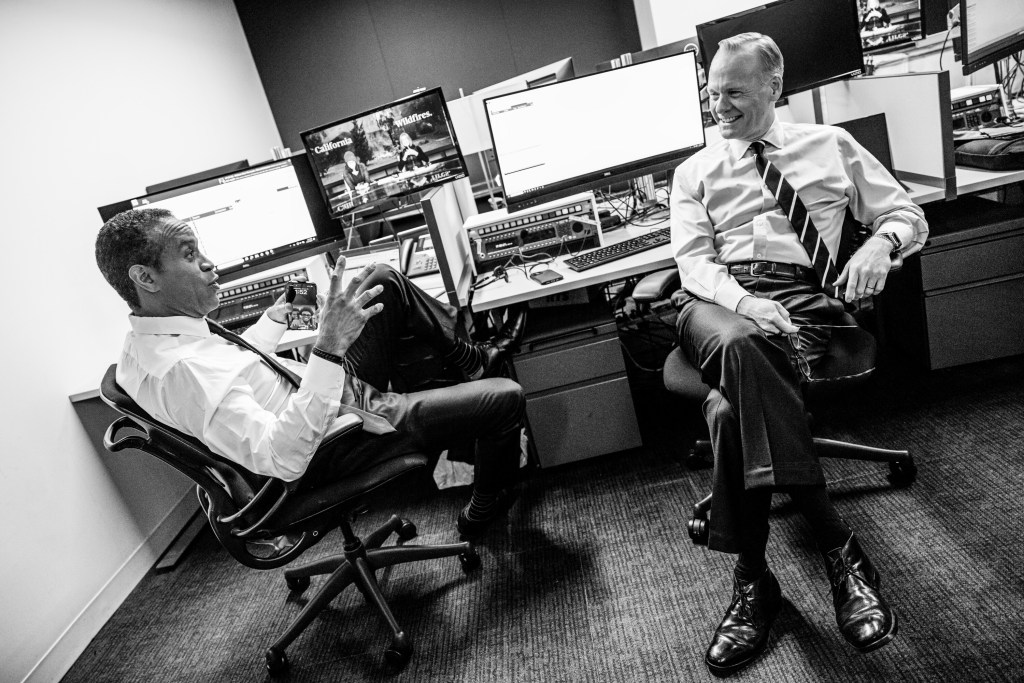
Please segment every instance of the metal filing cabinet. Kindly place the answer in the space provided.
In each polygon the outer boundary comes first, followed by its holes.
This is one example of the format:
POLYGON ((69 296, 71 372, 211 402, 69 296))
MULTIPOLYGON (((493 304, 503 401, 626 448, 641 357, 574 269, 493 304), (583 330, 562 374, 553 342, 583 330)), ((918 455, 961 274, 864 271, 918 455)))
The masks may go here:
POLYGON ((531 435, 541 467, 549 467, 640 446, 641 441, 615 322, 604 303, 597 306, 589 305, 530 310, 527 322, 527 330, 519 353, 513 359, 516 378, 524 389, 527 401, 526 412, 531 435))

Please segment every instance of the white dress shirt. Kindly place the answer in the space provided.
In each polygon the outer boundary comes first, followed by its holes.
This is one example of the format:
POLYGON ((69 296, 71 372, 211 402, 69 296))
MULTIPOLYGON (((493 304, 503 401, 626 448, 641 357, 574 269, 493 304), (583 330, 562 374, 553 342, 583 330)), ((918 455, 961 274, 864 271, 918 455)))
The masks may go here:
MULTIPOLYGON (((117 383, 152 417, 204 442, 214 452, 256 473, 291 481, 301 476, 324 437, 345 421, 338 417, 345 376, 343 367, 313 355, 308 364, 282 358, 278 360, 303 378, 298 390, 252 352, 211 333, 205 319, 182 316, 162 317, 128 316, 133 331, 128 333, 116 373, 117 383)), ((242 335, 259 350, 273 353, 286 328, 264 315, 242 335)))
MULTIPOLYGON (((729 273, 726 264, 745 261, 771 261, 811 267, 811 260, 781 208, 760 179, 749 141, 721 139, 683 162, 675 172, 671 198, 671 237, 673 253, 682 277, 682 287, 699 298, 719 304, 733 310, 747 293, 729 273)), ((922 211, 878 161, 841 128, 811 124, 793 124, 776 120, 763 138, 766 143, 765 156, 778 168, 802 201, 831 255, 836 259, 847 205, 858 222, 896 235, 902 243, 902 254, 908 255, 922 248, 929 230, 922 211)))

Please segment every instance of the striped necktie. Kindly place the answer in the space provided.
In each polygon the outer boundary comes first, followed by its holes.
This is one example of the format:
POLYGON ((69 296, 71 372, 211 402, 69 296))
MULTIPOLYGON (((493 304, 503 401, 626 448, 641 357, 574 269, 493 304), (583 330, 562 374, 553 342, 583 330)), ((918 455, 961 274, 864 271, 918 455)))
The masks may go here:
MULTIPOLYGON (((228 330, 218 323, 207 319, 211 332, 258 355, 264 362, 290 383, 297 390, 301 383, 301 377, 281 363, 273 356, 262 351, 249 342, 243 337, 228 330)), ((384 434, 396 431, 395 427, 382 416, 361 409, 345 403, 344 398, 355 398, 353 382, 357 381, 349 368, 346 368, 346 386, 343 392, 343 400, 339 412, 358 415, 363 421, 363 430, 373 434, 384 434)))
POLYGON ((755 153, 756 167, 764 185, 775 198, 792 225, 808 255, 823 290, 834 294, 834 284, 838 276, 834 261, 802 202, 790 184, 775 165, 764 156, 765 144, 762 140, 751 143, 750 147, 755 153))

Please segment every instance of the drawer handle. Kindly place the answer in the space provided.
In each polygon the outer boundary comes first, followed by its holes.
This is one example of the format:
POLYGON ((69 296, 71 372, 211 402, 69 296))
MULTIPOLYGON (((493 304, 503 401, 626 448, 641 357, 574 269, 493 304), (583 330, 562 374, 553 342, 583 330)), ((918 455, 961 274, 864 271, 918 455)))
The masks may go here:
POLYGON ((577 337, 598 336, 600 333, 596 327, 590 327, 580 330, 571 330, 539 339, 530 341, 527 345, 531 351, 542 345, 548 344, 557 341, 577 337))

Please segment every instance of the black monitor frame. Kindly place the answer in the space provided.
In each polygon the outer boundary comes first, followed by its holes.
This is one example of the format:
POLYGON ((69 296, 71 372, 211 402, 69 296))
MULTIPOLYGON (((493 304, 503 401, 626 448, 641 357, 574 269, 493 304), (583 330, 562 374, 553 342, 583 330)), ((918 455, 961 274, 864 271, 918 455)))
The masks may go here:
MULTIPOLYGON (((706 135, 702 126, 702 143, 697 145, 629 163, 593 171, 581 176, 564 180, 512 197, 505 192, 506 204, 509 211, 517 211, 593 189, 604 187, 644 175, 673 169, 686 158, 706 146, 706 135)), ((676 58, 684 53, 678 53, 609 71, 596 72, 565 81, 538 86, 528 90, 531 92, 578 83, 583 80, 605 78, 612 74, 621 74, 624 69, 640 68, 653 62, 676 58)), ((503 174, 500 155, 495 144, 494 135, 490 122, 488 103, 494 100, 524 92, 521 90, 485 98, 484 103, 485 114, 488 118, 488 128, 499 172, 503 174)), ((692 54, 695 83, 700 86, 695 53, 685 53, 692 54)), ((614 92, 610 96, 623 96, 623 92, 614 92)), ((600 116, 600 109, 594 111, 594 116, 600 116)))
MULTIPOLYGON (((860 34, 856 0, 778 0, 770 3, 701 24, 696 27, 701 59, 706 73, 711 61, 718 50, 718 41, 743 32, 754 31, 771 36, 782 52, 787 72, 784 76, 782 98, 864 73, 863 47, 860 34), (856 53, 856 59, 850 59, 850 63, 825 75, 803 82, 793 80, 791 67, 792 50, 787 54, 788 41, 803 41, 809 31, 790 24, 782 32, 763 30, 763 23, 769 21, 774 10, 799 2, 811 3, 816 7, 827 2, 837 4, 836 16, 845 11, 849 17, 849 35, 841 37, 851 42, 846 48, 856 53), (715 38, 712 45, 712 33, 715 38)), ((824 55, 818 57, 824 60, 824 55)))
POLYGON ((968 4, 966 0, 960 0, 960 32, 962 45, 961 56, 963 74, 966 76, 987 66, 995 64, 1000 60, 1024 50, 1024 26, 1019 27, 1016 33, 987 46, 978 55, 972 55, 968 36, 969 32, 968 4))
MULTIPOLYGON (((358 214, 375 207, 382 213, 411 198, 419 197, 428 189, 468 176, 468 171, 441 87, 434 87, 393 101, 301 132, 300 136, 313 169, 322 200, 332 218, 341 218, 354 213, 358 214), (326 186, 324 179, 327 168, 322 168, 311 145, 313 136, 348 123, 353 123, 397 106, 428 97, 437 97, 458 163, 455 172, 441 177, 427 176, 424 183, 411 188, 357 203, 351 206, 341 206, 333 200, 331 190, 337 183, 326 186)), ((444 161, 452 161, 449 148, 445 148, 444 161)), ((392 164, 388 162, 384 167, 389 171, 392 164)), ((375 182, 382 178, 370 178, 375 182)), ((351 146, 346 144, 336 148, 351 146)))

